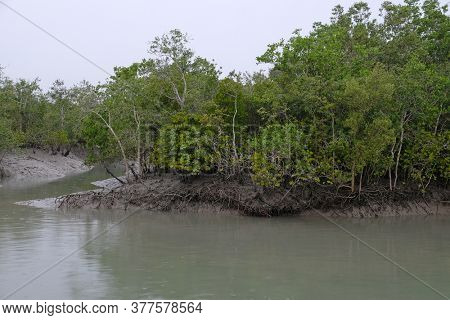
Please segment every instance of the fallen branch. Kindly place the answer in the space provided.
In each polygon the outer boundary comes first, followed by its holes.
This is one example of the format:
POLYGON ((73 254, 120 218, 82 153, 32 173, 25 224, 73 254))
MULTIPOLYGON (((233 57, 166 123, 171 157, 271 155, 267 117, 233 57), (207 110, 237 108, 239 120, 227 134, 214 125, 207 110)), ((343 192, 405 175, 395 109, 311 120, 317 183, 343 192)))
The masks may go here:
POLYGON ((115 179, 123 185, 127 184, 126 183, 112 173, 107 166, 104 166, 104 167, 108 174, 109 174, 115 179))

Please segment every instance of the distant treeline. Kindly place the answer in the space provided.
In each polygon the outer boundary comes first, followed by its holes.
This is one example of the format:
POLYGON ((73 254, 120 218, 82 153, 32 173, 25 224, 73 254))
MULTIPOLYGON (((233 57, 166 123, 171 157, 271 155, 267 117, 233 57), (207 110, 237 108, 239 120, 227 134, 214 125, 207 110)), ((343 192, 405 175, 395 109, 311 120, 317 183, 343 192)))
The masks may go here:
POLYGON ((150 45, 148 58, 127 67, 116 67, 114 75, 103 85, 95 86, 85 83, 69 88, 57 80, 47 92, 40 90, 38 81, 12 80, 0 75, 0 151, 18 147, 44 148, 67 154, 73 146, 79 145, 89 151, 88 161, 92 163, 122 159, 129 176, 141 177, 154 170, 172 170, 188 175, 218 174, 224 177, 250 176, 255 184, 266 187, 291 187, 306 183, 347 187, 355 193, 369 185, 382 185, 393 190, 404 184, 424 190, 433 182, 446 187, 450 175, 449 140, 449 69, 450 21, 446 7, 435 0, 407 0, 402 4, 384 3, 376 20, 365 2, 357 2, 346 11, 340 5, 333 8, 330 23, 315 23, 308 36, 297 30, 290 39, 269 45, 267 51, 256 59, 261 63, 270 64, 270 71, 251 74, 234 72, 223 78, 216 64, 196 55, 189 46, 187 35, 176 29, 156 39, 150 45))

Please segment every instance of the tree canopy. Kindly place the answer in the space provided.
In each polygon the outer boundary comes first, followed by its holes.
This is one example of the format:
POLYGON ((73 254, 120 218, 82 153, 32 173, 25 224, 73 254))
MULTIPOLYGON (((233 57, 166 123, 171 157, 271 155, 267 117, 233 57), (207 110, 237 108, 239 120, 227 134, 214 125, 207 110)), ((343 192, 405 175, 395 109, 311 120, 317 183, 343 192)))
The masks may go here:
POLYGON ((188 35, 175 29, 150 42, 147 58, 126 67, 117 67, 113 76, 104 84, 95 87, 85 82, 68 89, 60 79, 46 92, 42 92, 37 81, 13 80, 0 76, 0 150, 9 150, 17 146, 47 148, 55 152, 68 153, 75 144, 89 150, 88 161, 93 163, 122 159, 128 174, 138 178, 156 170, 171 170, 188 175, 219 174, 225 177, 248 175, 256 185, 272 188, 310 183, 348 189, 357 192, 372 184, 383 185, 392 190, 406 183, 424 191, 431 183, 446 185, 450 176, 448 111, 450 24, 447 8, 435 0, 406 0, 402 5, 384 1, 377 20, 366 2, 357 2, 345 11, 341 5, 333 8, 329 23, 315 23, 309 35, 296 30, 290 38, 270 45, 256 61, 269 65, 271 70, 252 74, 233 72, 223 78, 220 68, 213 62, 198 56, 190 46, 188 35))

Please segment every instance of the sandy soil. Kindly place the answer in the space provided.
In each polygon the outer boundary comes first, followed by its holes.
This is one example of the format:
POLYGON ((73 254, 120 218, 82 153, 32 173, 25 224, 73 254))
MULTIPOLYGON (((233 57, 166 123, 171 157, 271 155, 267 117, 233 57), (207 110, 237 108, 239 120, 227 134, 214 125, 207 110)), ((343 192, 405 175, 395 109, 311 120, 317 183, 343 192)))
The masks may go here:
POLYGON ((90 167, 85 165, 82 159, 72 154, 65 157, 59 154, 57 155, 51 155, 47 152, 40 150, 32 150, 27 149, 23 150, 19 150, 18 152, 5 155, 1 163, 1 166, 6 176, 4 180, 11 182, 32 181, 41 181, 58 179, 68 175, 80 173, 90 170, 90 167))

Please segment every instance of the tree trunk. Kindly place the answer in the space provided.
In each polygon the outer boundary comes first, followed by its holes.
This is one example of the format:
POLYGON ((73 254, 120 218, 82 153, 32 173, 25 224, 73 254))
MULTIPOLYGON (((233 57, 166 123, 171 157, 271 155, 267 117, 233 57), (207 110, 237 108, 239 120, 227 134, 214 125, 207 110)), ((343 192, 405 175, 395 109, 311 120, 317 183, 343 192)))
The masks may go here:
POLYGON ((352 173, 351 188, 352 194, 355 190, 355 162, 353 162, 352 169, 352 173))
POLYGON ((441 105, 439 113, 436 120, 434 131, 434 135, 437 135, 438 130, 439 126, 440 118, 442 114, 443 109, 442 106, 443 105, 441 105))
MULTIPOLYGON (((389 186, 391 191, 393 190, 392 175, 392 162, 389 167, 389 186)), ((395 156, 394 151, 396 143, 396 141, 395 141, 392 146, 391 151, 391 161, 394 161, 395 156)))
POLYGON ((238 157, 236 143, 235 123, 236 116, 238 111, 237 108, 237 95, 235 95, 234 98, 234 113, 232 122, 233 140, 233 147, 234 157, 237 162, 238 157))
POLYGON ((406 113, 405 113, 402 119, 401 124, 401 131, 399 143, 399 146, 397 154, 395 170, 395 174, 393 188, 395 189, 397 185, 398 176, 398 172, 399 162, 403 144, 404 134, 404 126, 406 118, 406 113))
POLYGON ((359 185, 359 189, 358 193, 360 194, 362 190, 362 182, 363 180, 364 168, 360 174, 359 185))
MULTIPOLYGON (((125 173, 127 178, 129 177, 129 173, 130 173, 129 169, 128 160, 125 153, 123 146, 119 138, 116 134, 114 130, 108 121, 105 120, 103 116, 99 113, 95 111, 90 111, 92 112, 100 118, 107 127, 111 133, 118 144, 119 147, 121 152, 125 168, 125 173)), ((109 117, 110 119, 110 114, 109 117)))
POLYGON ((65 116, 64 107, 65 106, 61 105, 60 110, 60 127, 62 131, 64 128, 64 124, 65 116))
POLYGON ((142 175, 141 154, 141 139, 140 126, 141 124, 140 119, 135 107, 134 106, 133 112, 134 110, 134 116, 136 124, 136 142, 137 146, 136 159, 136 168, 137 174, 140 178, 142 175))
POLYGON ((335 123, 334 114, 332 114, 332 132, 333 150, 332 157, 333 157, 332 161, 333 169, 333 177, 332 175, 333 183, 335 180, 335 169, 336 171, 335 164, 335 153, 334 149, 335 137, 335 123))

